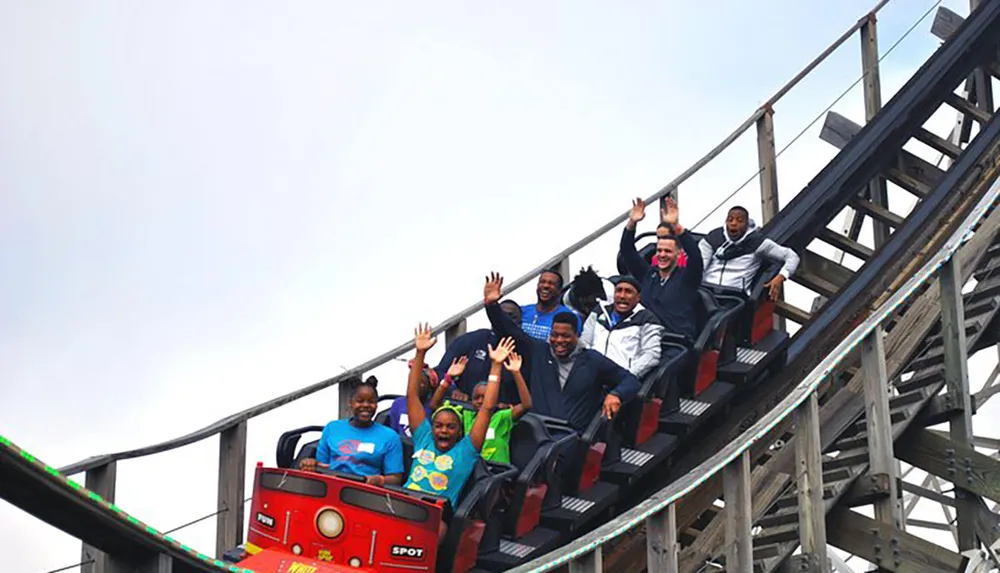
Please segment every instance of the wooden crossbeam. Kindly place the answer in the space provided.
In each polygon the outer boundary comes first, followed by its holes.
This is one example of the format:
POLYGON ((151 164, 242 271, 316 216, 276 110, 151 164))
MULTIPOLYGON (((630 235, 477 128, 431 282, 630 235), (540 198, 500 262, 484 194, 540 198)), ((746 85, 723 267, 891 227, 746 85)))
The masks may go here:
POLYGON ((921 573, 934 573, 961 571, 966 559, 958 554, 928 541, 862 515, 845 508, 840 508, 828 515, 828 540, 833 545, 889 571, 921 573))
POLYGON ((1000 503, 1000 461, 978 452, 973 448, 919 427, 906 433, 899 442, 896 452, 898 459, 974 493, 1000 503))

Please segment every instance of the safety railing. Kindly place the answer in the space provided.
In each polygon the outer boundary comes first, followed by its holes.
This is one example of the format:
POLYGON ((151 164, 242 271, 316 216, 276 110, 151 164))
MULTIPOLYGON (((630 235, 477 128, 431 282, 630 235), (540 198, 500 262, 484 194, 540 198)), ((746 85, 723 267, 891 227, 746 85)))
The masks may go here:
MULTIPOLYGON (((862 17, 711 150, 670 182, 644 200, 648 205, 667 195, 676 196, 678 188, 719 156, 742 136, 753 130, 756 136, 758 170, 732 194, 722 200, 710 215, 756 178, 759 182, 762 212, 764 224, 779 211, 777 158, 803 135, 855 86, 862 81, 867 119, 881 108, 876 15, 890 0, 881 0, 862 17), (862 75, 779 151, 775 147, 773 118, 775 105, 832 54, 855 35, 859 37, 862 57, 862 75)), ((344 380, 379 367, 413 349, 413 342, 406 342, 342 373, 230 415, 202 428, 170 440, 135 449, 90 457, 62 467, 58 471, 68 476, 86 472, 85 485, 111 503, 115 500, 117 462, 174 450, 219 434, 220 440, 216 548, 217 556, 242 542, 243 512, 245 493, 247 423, 251 419, 335 385, 344 380)), ((505 295, 527 284, 545 269, 556 267, 566 276, 570 276, 569 257, 622 224, 628 216, 627 210, 505 286, 505 295)), ((483 309, 482 301, 477 301, 439 323, 433 328, 434 335, 445 333, 446 344, 465 332, 468 318, 483 309)), ((338 390, 341 417, 348 402, 346 387, 338 390)), ((873 197, 872 202, 879 203, 880 197, 873 197)), ((892 51, 898 41, 882 57, 892 51)))
MULTIPOLYGON (((866 418, 872 472, 893 475, 893 441, 882 325, 895 317, 897 311, 934 279, 939 276, 945 359, 945 377, 950 395, 969 397, 968 378, 949 369, 965 369, 963 283, 956 254, 1000 201, 1000 181, 995 181, 941 248, 920 269, 825 357, 780 404, 729 444, 690 472, 612 521, 562 547, 514 569, 512 573, 543 573, 569 563, 572 573, 589 573, 601 570, 602 545, 645 523, 648 571, 677 572, 679 547, 676 519, 676 504, 708 481, 721 474, 725 504, 726 571, 753 571, 753 560, 750 470, 750 448, 770 434, 777 425, 793 416, 796 427, 796 460, 801 554, 826 561, 825 511, 823 501, 823 480, 817 388, 860 347, 865 383, 866 418)), ((896 499, 886 498, 885 503, 894 504, 896 499)))

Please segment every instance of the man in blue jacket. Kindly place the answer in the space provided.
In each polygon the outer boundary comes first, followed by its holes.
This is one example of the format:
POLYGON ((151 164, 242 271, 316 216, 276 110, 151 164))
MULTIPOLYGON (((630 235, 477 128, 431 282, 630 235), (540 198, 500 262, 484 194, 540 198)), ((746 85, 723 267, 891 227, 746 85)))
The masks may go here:
POLYGON ((502 311, 497 303, 501 295, 502 277, 494 272, 487 280, 484 290, 484 302, 493 330, 501 336, 512 336, 516 343, 516 350, 523 358, 522 372, 527 372, 534 412, 564 420, 581 433, 599 411, 610 420, 624 404, 636 396, 640 387, 637 379, 630 373, 596 351, 579 347, 577 334, 578 322, 575 314, 565 311, 554 316, 548 342, 537 341, 529 336, 502 311))
MULTIPOLYGON (((488 344, 496 348, 501 337, 492 329, 479 329, 460 336, 447 346, 444 356, 435 368, 439 380, 443 380, 446 373, 453 360, 465 356, 468 360, 464 371, 452 391, 451 398, 466 401, 470 400, 476 385, 487 380, 492 365, 488 355, 488 344)), ((504 368, 501 377, 499 400, 504 403, 515 404, 520 402, 515 384, 509 372, 504 368)), ((520 306, 512 300, 505 300, 498 305, 513 323, 520 327, 522 322, 522 315, 520 306)))

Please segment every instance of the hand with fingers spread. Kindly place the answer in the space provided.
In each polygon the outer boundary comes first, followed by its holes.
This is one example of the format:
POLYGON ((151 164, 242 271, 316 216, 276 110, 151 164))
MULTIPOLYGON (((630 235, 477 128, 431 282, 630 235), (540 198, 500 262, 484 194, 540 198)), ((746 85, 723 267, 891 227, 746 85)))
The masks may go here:
POLYGON ((499 273, 491 272, 489 276, 486 277, 486 282, 484 288, 484 304, 487 305, 493 304, 499 302, 502 292, 503 278, 499 273))
POLYGON ((466 356, 462 356, 452 360, 452 362, 446 373, 449 376, 454 379, 459 378, 464 372, 468 361, 466 356))
POLYGON ((507 371, 512 373, 516 372, 520 372, 522 364, 522 359, 520 355, 512 351, 508 357, 504 365, 507 371))
POLYGON ((684 229, 679 223, 679 210, 676 201, 671 197, 667 197, 665 202, 666 204, 666 208, 661 210, 661 220, 672 227, 674 235, 680 235, 684 229))
POLYGON ((629 229, 634 229, 638 222, 643 220, 645 217, 645 203, 640 197, 633 200, 631 211, 630 209, 627 225, 629 229))
POLYGON ((768 288, 769 297, 773 301, 777 301, 781 291, 785 278, 783 275, 779 274, 764 285, 768 288))
POLYGON ((317 472, 317 460, 314 458, 306 458, 301 460, 299 464, 299 468, 301 471, 312 472, 317 472))
POLYGON ((419 352, 426 352, 436 344, 436 339, 429 324, 426 323, 422 324, 418 324, 414 331, 414 339, 416 350, 419 352))
POLYGON ((505 337, 499 341, 497 348, 494 349, 492 345, 488 345, 489 355, 493 362, 498 365, 504 363, 515 347, 515 343, 513 337, 505 337))

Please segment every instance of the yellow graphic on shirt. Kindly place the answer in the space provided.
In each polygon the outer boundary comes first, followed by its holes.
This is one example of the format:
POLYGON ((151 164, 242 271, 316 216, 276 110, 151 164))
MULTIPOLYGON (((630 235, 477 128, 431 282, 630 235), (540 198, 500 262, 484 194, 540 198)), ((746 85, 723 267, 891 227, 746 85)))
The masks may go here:
POLYGON ((417 482, 427 477, 427 472, 426 468, 421 465, 417 465, 413 467, 411 474, 411 479, 413 482, 417 482))
POLYGON ((437 472, 432 472, 429 477, 430 484, 433 489, 437 491, 442 491, 447 489, 448 485, 448 477, 444 474, 437 472))
POLYGON ((416 453, 414 457, 423 465, 427 465, 432 463, 435 459, 435 455, 431 450, 423 449, 416 453))
POLYGON ((434 465, 438 470, 443 471, 447 471, 453 469, 453 459, 448 455, 439 455, 434 461, 434 465))

